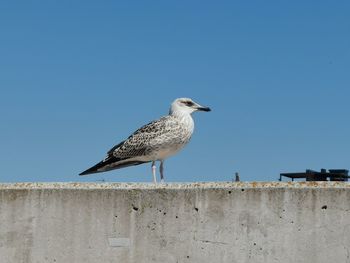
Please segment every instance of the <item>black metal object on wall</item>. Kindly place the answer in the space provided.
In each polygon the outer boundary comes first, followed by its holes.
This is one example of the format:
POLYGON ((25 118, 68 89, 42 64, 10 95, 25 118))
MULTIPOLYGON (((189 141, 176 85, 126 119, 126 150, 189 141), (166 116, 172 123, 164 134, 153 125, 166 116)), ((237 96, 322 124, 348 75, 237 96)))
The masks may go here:
POLYGON ((345 169, 329 169, 327 173, 327 170, 322 168, 320 172, 308 169, 304 172, 294 173, 281 173, 280 176, 279 181, 282 181, 282 177, 286 177, 292 179, 293 182, 295 178, 296 179, 304 179, 307 181, 346 181, 350 178, 349 174, 349 170, 345 169))

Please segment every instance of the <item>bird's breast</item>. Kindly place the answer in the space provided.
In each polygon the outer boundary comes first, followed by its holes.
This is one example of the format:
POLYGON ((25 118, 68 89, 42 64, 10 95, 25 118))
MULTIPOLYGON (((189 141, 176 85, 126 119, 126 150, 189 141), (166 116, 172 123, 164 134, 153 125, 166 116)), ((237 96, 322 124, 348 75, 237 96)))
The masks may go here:
POLYGON ((193 121, 189 114, 189 118, 184 118, 172 117, 168 118, 166 124, 161 131, 156 134, 158 135, 153 137, 150 141, 149 139, 147 150, 145 154, 151 160, 164 160, 170 156, 175 154, 183 148, 189 141, 192 135, 194 127, 193 121))
POLYGON ((156 141, 154 144, 155 147, 152 150, 153 160, 163 160, 175 154, 179 151, 190 141, 193 130, 186 125, 182 125, 176 124, 176 128, 170 128, 169 132, 168 132, 156 139, 156 141))

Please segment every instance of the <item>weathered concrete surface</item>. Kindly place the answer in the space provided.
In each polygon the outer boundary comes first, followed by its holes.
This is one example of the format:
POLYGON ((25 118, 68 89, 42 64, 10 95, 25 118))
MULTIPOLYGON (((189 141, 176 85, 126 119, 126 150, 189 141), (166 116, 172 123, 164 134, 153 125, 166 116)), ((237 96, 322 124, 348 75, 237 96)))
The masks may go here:
POLYGON ((0 263, 23 262, 27 263, 58 262, 163 262, 258 262, 309 263, 350 262, 350 183, 307 183, 212 183, 155 185, 147 184, 81 184, 77 183, 25 184, 0 184, 0 263))

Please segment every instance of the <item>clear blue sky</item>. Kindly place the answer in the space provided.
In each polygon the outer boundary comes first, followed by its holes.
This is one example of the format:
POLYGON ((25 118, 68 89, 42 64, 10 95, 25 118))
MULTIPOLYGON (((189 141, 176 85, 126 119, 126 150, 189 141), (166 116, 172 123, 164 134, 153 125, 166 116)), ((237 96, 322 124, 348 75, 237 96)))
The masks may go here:
POLYGON ((196 126, 192 140, 183 151, 165 162, 166 181, 230 181, 237 170, 243 180, 276 181, 280 172, 327 168, 350 168, 349 153, 350 137, 350 1, 21 1, 0 1, 0 152, 0 182, 35 181, 95 181, 103 178, 107 181, 151 181, 150 164, 80 178, 77 174, 104 158, 106 151, 142 125, 167 113, 170 104, 176 97, 190 97, 213 110, 209 113, 196 113, 194 117, 196 126))

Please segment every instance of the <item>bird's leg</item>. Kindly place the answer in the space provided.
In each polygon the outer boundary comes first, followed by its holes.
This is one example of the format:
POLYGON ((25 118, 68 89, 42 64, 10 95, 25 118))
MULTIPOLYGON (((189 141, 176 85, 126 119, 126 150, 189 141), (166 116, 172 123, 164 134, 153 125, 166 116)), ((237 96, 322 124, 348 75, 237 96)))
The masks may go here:
POLYGON ((162 160, 161 159, 160 168, 160 173, 161 183, 164 183, 164 169, 163 165, 164 161, 162 160))
POLYGON ((152 163, 152 170, 153 180, 155 184, 157 183, 156 174, 156 165, 154 160, 152 163))

